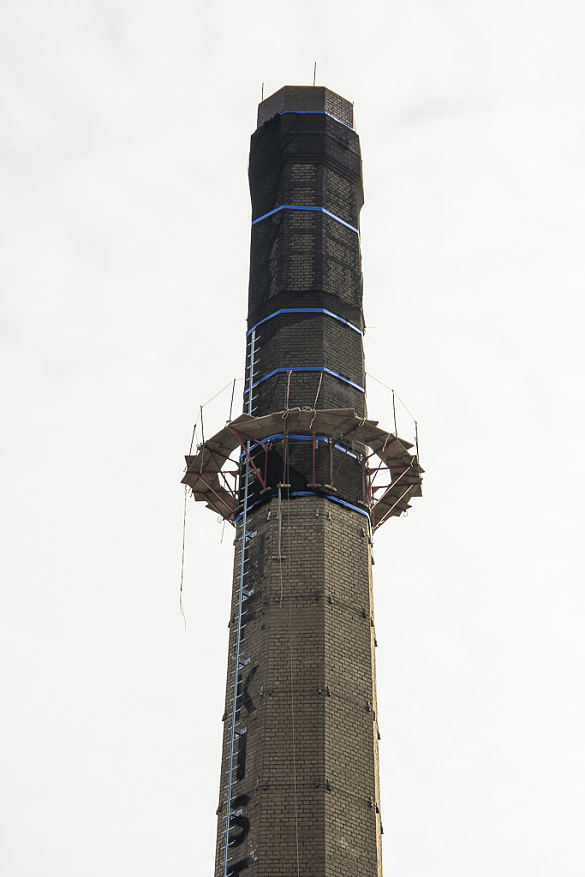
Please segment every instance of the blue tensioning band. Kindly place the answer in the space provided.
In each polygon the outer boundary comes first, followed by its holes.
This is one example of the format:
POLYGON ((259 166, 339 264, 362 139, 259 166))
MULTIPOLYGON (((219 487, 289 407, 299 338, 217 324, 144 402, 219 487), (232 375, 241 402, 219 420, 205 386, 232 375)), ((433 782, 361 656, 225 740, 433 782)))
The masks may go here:
POLYGON ((320 308, 293 308, 289 309, 280 309, 260 321, 245 333, 247 337, 262 324, 282 314, 303 313, 319 313, 334 318, 362 336, 363 334, 362 330, 344 318, 326 309, 320 308))
MULTIPOLYGON (((296 491, 289 494, 290 497, 304 497, 313 496, 321 498, 325 498, 330 501, 334 502, 360 514, 370 519, 370 513, 365 509, 359 507, 337 497, 320 494, 312 491, 296 491)), ((257 505, 267 501, 261 499, 249 506, 247 510, 249 514, 257 505)), ((242 512, 234 518, 234 524, 237 524, 243 516, 243 512, 242 512)))
POLYGON ((287 205, 282 205, 252 221, 252 226, 265 219, 283 210, 293 210, 319 212, 324 213, 349 229, 358 234, 360 230, 323 207, 315 206, 302 206, 285 204, 287 205))
MULTIPOLYGON (((291 372, 295 373, 300 372, 321 372, 333 376, 363 393, 365 392, 364 388, 347 378, 325 367, 296 367, 292 368, 277 368, 259 379, 252 385, 252 389, 256 388, 259 384, 277 374, 291 372)), ((245 388, 243 396, 249 393, 250 388, 245 388)))
MULTIPOLYGON (((333 447, 346 455, 355 459, 358 459, 358 455, 339 444, 335 443, 333 447)), ((312 442, 312 436, 296 434, 288 434, 288 440, 295 440, 312 442)), ((284 439, 284 434, 274 434, 261 439, 264 444, 276 439, 284 439)), ((320 435, 315 437, 317 442, 328 442, 329 440, 327 436, 320 435)), ((251 451, 260 445, 260 441, 256 441, 249 449, 251 451)), ((242 452, 238 458, 241 460, 246 457, 246 453, 242 452)))

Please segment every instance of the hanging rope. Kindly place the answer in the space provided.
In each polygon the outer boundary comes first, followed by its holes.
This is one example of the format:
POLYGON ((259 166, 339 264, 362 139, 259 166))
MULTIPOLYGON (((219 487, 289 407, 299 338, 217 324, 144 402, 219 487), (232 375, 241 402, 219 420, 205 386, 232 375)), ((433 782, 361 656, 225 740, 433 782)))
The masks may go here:
POLYGON ((311 409, 312 413, 312 418, 310 423, 310 427, 312 430, 315 421, 316 415, 316 407, 320 392, 322 383, 323 375, 322 371, 320 374, 317 391, 313 405, 311 409))
MULTIPOLYGON (((287 515, 287 535, 288 539, 287 554, 288 561, 287 565, 288 571, 288 594, 289 612, 288 616, 289 628, 289 638, 291 707, 291 731, 292 753, 293 780, 295 827, 297 877, 300 877, 299 836, 299 823, 296 762, 296 739, 295 716, 294 687, 293 660, 292 627, 292 597, 291 574, 291 538, 290 515, 290 500, 286 503, 287 515)), ((290 480, 289 464, 287 460, 287 484, 290 480)))
POLYGON ((321 388, 323 376, 323 372, 320 373, 320 374, 318 386, 313 406, 313 410, 315 410, 321 388))
POLYGON ((187 498, 188 487, 185 484, 184 505, 182 541, 181 565, 180 580, 180 595, 179 604, 181 615, 184 621, 185 631, 187 628, 187 623, 183 605, 183 592, 184 570, 185 547, 186 533, 187 498))
MULTIPOLYGON (((205 407, 215 400, 219 396, 231 385, 232 389, 230 402, 229 417, 229 422, 231 422, 236 383, 239 379, 234 378, 206 402, 199 406, 199 411, 193 427, 189 450, 189 455, 191 455, 196 441, 198 424, 200 424, 201 430, 202 444, 205 444, 203 411, 205 407)), ((187 628, 187 622, 183 604, 184 563, 185 555, 186 529, 187 502, 188 496, 188 486, 185 486, 181 560, 179 604, 181 615, 184 621, 185 631, 187 628)), ((225 527, 225 518, 222 530, 221 542, 223 538, 225 527)), ((201 456, 201 469, 204 461, 204 453, 201 456)))
POLYGON ((278 484, 278 514, 278 555, 280 579, 280 605, 283 606, 283 578, 282 563, 283 559, 282 552, 282 513, 281 509, 282 495, 282 485, 278 484))

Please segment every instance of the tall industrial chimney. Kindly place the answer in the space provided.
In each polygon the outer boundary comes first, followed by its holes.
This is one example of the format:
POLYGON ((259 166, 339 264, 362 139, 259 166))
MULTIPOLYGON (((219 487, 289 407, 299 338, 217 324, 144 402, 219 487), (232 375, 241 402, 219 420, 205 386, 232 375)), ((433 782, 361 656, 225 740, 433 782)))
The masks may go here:
POLYGON ((409 508, 410 498, 421 495, 421 469, 408 444, 370 420, 366 411, 359 214, 363 201, 360 144, 354 128, 352 104, 326 88, 285 86, 260 104, 257 129, 252 136, 249 167, 252 219, 244 412, 189 456, 184 480, 195 497, 235 525, 235 545, 215 877, 377 877, 381 877, 381 836, 371 543, 373 529, 409 508))

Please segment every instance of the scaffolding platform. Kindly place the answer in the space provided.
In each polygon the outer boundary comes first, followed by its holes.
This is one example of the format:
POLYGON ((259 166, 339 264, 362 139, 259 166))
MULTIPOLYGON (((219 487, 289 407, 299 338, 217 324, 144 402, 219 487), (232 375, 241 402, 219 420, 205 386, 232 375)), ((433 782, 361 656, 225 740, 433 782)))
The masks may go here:
MULTIPOLYGON (((233 522, 238 512, 238 488, 239 460, 231 457, 238 448, 249 456, 250 441, 267 447, 271 436, 285 434, 298 433, 312 438, 315 444, 319 436, 343 444, 358 452, 366 474, 361 504, 369 511, 373 529, 378 527, 391 517, 399 516, 409 509, 411 498, 422 496, 422 469, 416 456, 409 451, 414 445, 377 426, 379 422, 359 417, 353 409, 307 409, 293 408, 259 417, 243 414, 229 422, 217 433, 199 446, 196 454, 185 456, 187 467, 182 482, 191 488, 195 501, 205 502, 210 509, 226 520, 233 522)), ((262 473, 252 461, 257 477, 262 481, 262 473)))

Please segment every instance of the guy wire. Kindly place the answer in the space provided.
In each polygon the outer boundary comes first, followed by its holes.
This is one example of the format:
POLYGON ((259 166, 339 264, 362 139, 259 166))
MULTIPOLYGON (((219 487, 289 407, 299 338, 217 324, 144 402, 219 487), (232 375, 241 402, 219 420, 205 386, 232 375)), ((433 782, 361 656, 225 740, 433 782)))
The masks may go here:
POLYGON ((191 441, 189 451, 189 455, 193 454, 192 453, 193 445, 195 441, 196 432, 199 415, 194 423, 191 441))
POLYGON ((212 402, 226 390, 231 384, 232 388, 232 392, 230 404, 230 415, 229 419, 231 422, 232 409, 236 383, 242 380, 241 378, 235 378, 223 387, 213 396, 202 405, 199 406, 199 411, 193 427, 193 431, 189 453, 191 454, 196 435, 196 428, 201 418, 202 422, 202 412, 204 408, 212 402))
MULTIPOLYGON (((390 387, 382 381, 377 378, 370 373, 368 373, 367 376, 378 383, 382 386, 389 390, 390 392, 395 393, 395 391, 390 387)), ((401 398, 397 392, 396 396, 402 405, 413 421, 415 420, 414 416, 401 398)))
POLYGON ((234 378, 232 386, 232 391, 230 403, 229 416, 229 422, 231 422, 232 418, 232 413, 234 397, 235 387, 236 383, 236 379, 234 378))
POLYGON ((213 401, 231 385, 235 382, 239 382, 243 380, 242 378, 235 378, 231 380, 223 387, 213 396, 204 403, 201 407, 205 407, 213 401))

